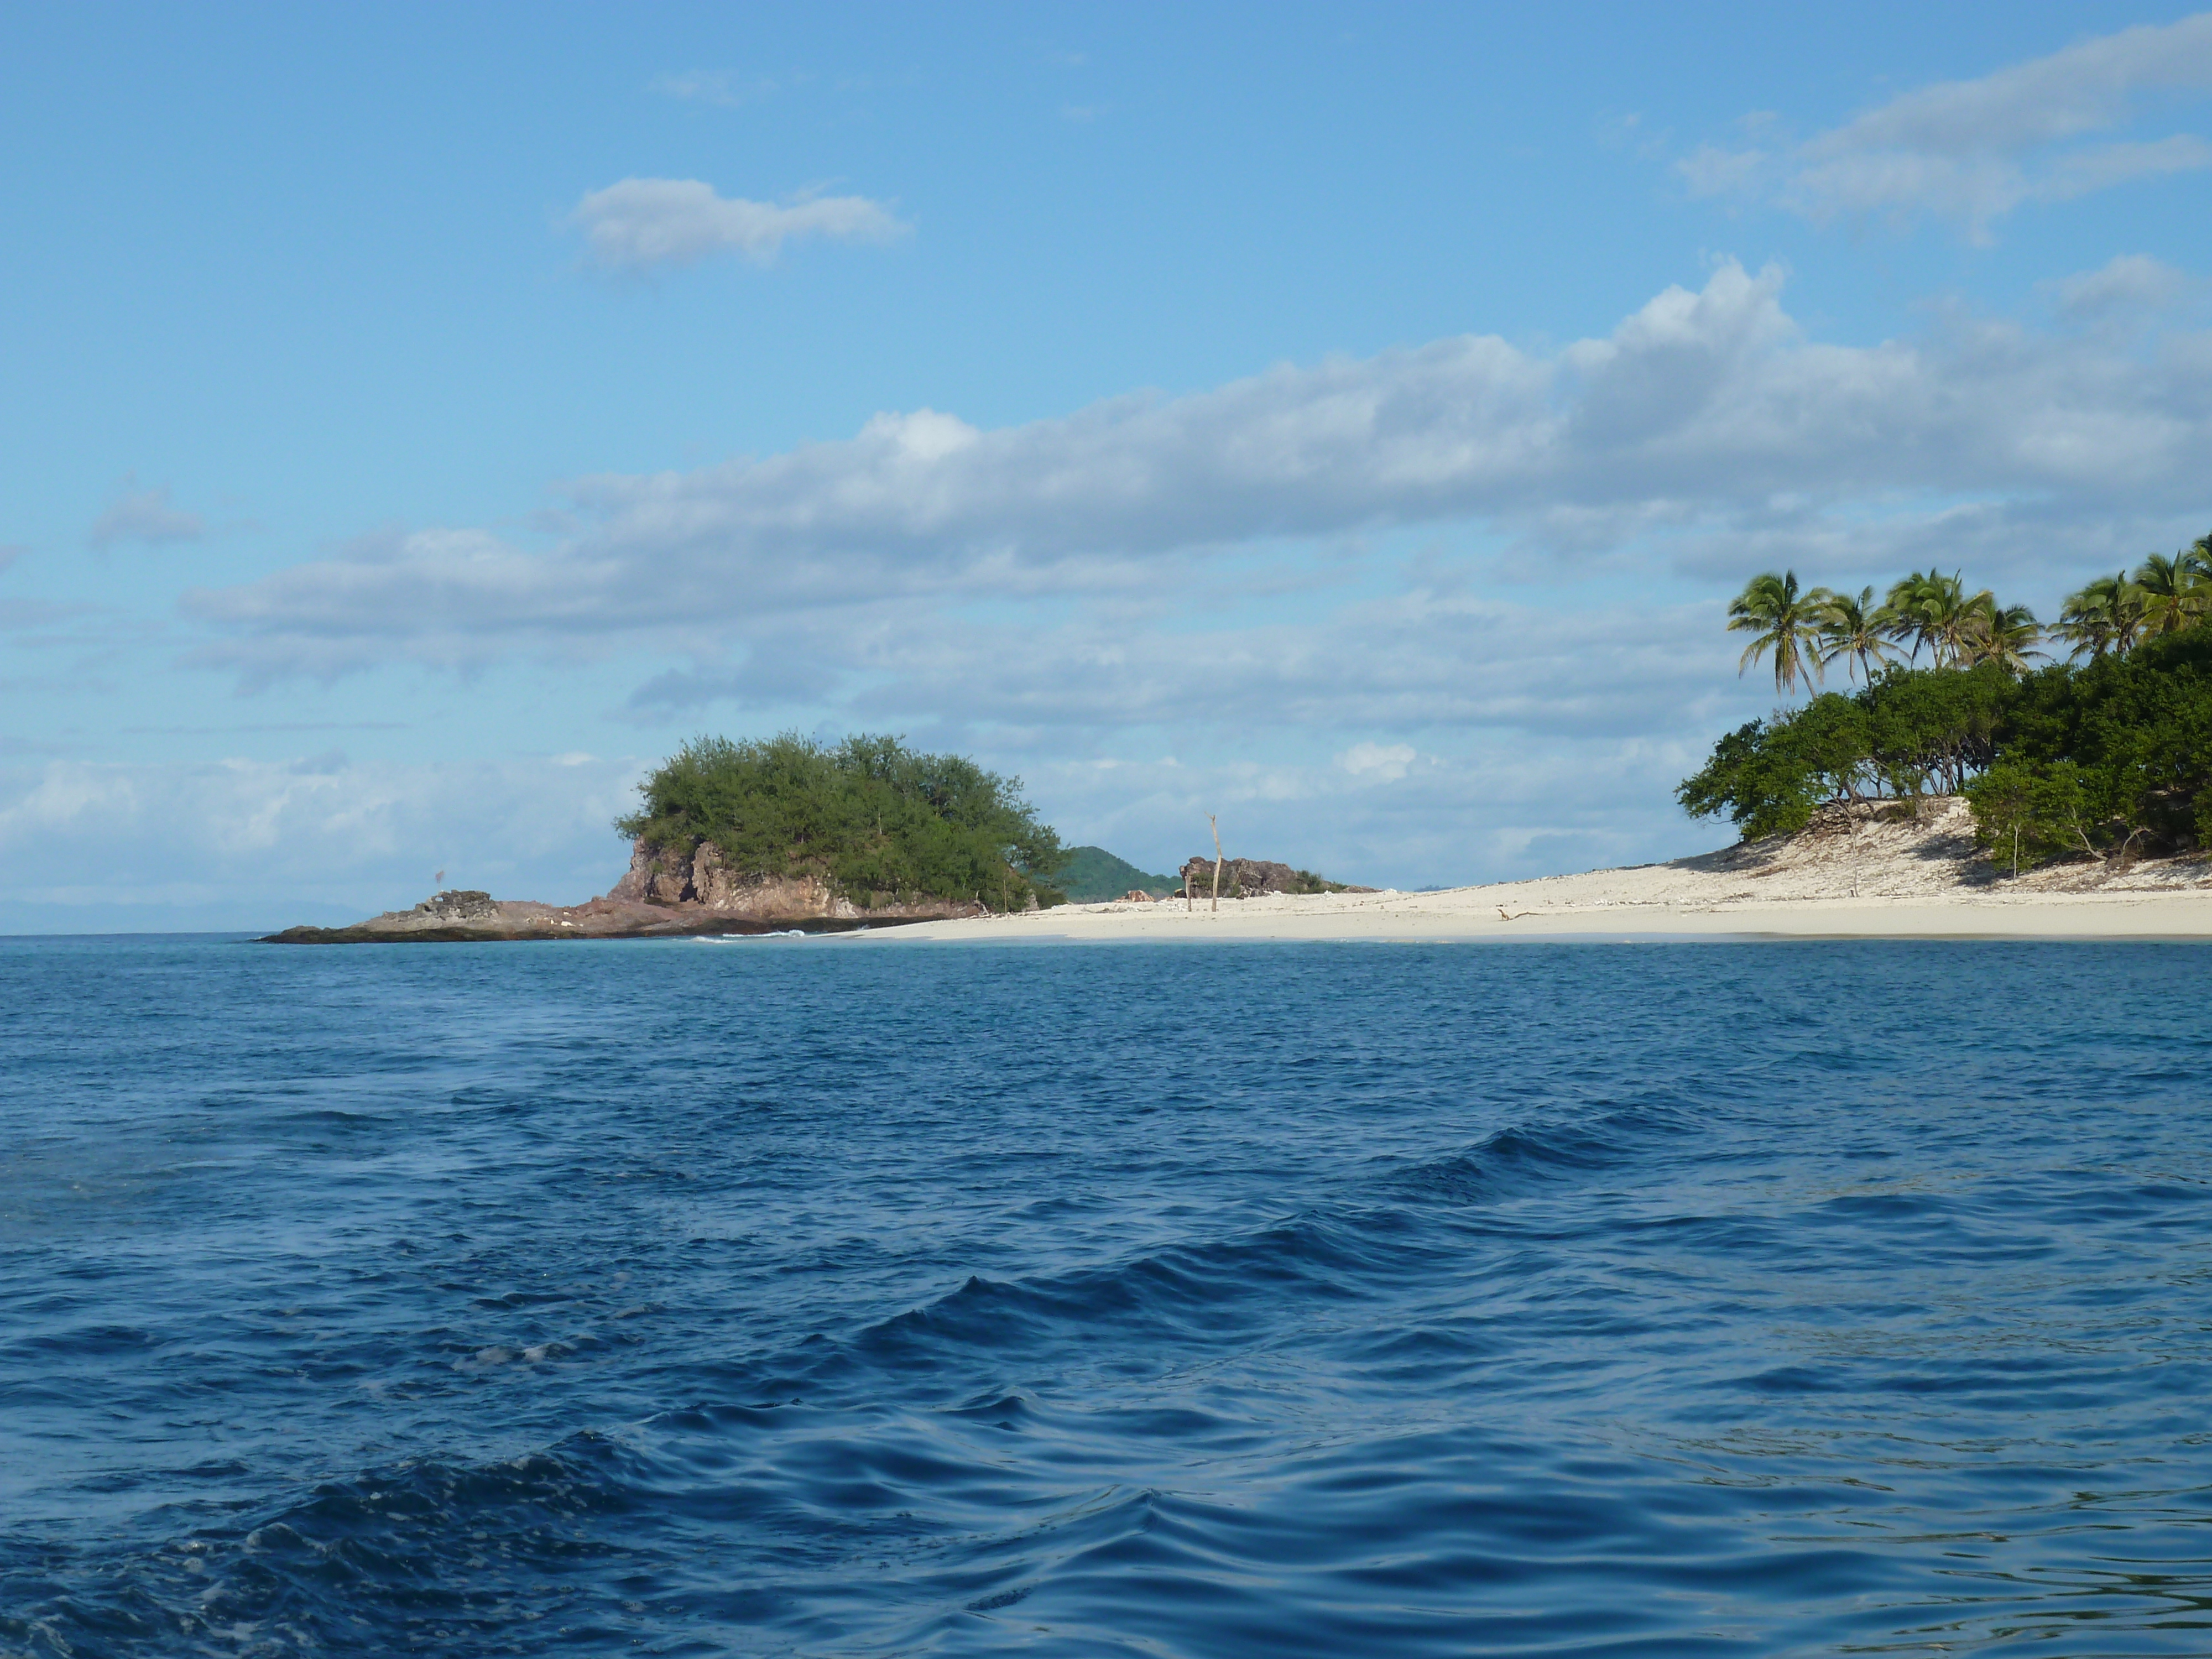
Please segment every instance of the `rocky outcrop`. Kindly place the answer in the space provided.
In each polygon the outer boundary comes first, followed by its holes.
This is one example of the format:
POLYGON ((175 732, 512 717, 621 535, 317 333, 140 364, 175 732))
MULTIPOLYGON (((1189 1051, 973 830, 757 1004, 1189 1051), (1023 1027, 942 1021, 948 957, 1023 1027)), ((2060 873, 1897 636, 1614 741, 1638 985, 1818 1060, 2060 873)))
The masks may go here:
POLYGON ((641 839, 634 844, 629 868, 607 896, 610 899, 672 907, 694 905, 713 912, 741 914, 766 920, 861 919, 865 913, 815 876, 777 877, 740 872, 728 867, 718 846, 704 842, 689 852, 652 847, 641 839))
POLYGON ((858 907, 817 878, 750 875, 728 868, 719 848, 704 842, 689 851, 653 848, 640 841, 634 845, 629 870, 607 895, 576 906, 556 906, 529 901, 497 901, 481 890, 447 890, 405 911, 392 911, 342 928, 293 927, 264 940, 276 943, 459 942, 531 939, 655 937, 800 931, 841 932, 909 921, 952 919, 985 914, 981 903, 933 900, 858 907))
POLYGON ((441 924, 460 924, 490 921, 497 916, 500 908, 487 891, 477 890, 447 890, 413 907, 415 913, 427 915, 441 924))
MULTIPOLYGON (((1327 892, 1370 892, 1376 890, 1329 882, 1316 875, 1279 862, 1238 858, 1221 860, 1218 891, 1221 897, 1250 898, 1269 894, 1311 894, 1327 892)), ((1179 873, 1190 894, 1210 898, 1214 892, 1216 860, 1201 854, 1187 861, 1179 873)))
POLYGON ((862 905, 841 894, 818 875, 774 876, 732 869, 715 844, 705 841, 689 850, 650 846, 641 839, 634 843, 629 868, 606 896, 611 902, 629 902, 789 923, 835 921, 858 923, 896 920, 936 920, 983 914, 986 908, 978 902, 927 898, 862 905))

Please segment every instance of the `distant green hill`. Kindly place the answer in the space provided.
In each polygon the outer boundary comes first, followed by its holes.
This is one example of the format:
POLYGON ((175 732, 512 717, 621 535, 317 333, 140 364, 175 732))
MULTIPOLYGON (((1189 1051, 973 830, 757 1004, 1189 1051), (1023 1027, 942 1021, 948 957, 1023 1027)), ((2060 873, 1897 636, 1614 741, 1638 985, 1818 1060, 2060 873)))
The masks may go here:
POLYGON ((1181 890, 1180 877, 1148 873, 1098 847, 1088 846, 1069 849, 1054 882, 1072 902, 1094 902, 1120 898, 1132 890, 1142 890, 1158 896, 1181 890))

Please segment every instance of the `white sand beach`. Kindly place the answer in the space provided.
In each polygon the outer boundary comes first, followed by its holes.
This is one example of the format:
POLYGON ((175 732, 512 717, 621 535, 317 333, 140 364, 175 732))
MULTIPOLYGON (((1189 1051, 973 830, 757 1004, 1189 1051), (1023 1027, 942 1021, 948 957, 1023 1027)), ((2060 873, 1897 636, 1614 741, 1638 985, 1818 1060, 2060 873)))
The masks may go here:
POLYGON ((2212 939, 2212 863, 2203 860, 2144 860, 2121 871, 2108 865, 2058 865, 2011 878, 1976 852, 1964 803, 1936 799, 1917 821, 1839 823, 1786 840, 1747 844, 1673 862, 1437 891, 1280 896, 1210 902, 1070 905, 1035 913, 913 925, 858 936, 864 940, 1499 940, 1566 938, 1626 939, 1674 937, 2136 939, 2212 939))

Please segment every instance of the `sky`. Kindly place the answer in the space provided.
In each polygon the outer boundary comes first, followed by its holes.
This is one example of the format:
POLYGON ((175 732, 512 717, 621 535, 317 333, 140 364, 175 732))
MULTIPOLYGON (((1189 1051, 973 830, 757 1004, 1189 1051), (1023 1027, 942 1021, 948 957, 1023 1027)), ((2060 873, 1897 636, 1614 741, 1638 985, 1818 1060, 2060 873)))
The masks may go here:
POLYGON ((2212 12, 2019 0, 2003 5, 691 7, 0 5, 0 932, 263 928, 409 906, 440 884, 569 902, 611 886, 627 859, 612 824, 648 768, 693 736, 890 732, 1014 775, 1061 836, 1164 872, 1211 843, 1378 886, 1450 885, 1680 856, 1727 839, 1671 798, 1717 734, 1775 706, 1772 678, 1739 674, 1725 601, 1764 568, 1853 591, 1933 563, 2051 617, 2066 591, 2212 527, 2212 12))

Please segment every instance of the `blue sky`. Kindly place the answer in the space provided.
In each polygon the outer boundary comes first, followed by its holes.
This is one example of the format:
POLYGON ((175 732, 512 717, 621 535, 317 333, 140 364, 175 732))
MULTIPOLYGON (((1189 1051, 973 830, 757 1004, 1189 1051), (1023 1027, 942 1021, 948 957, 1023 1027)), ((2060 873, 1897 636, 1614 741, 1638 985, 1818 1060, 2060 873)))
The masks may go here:
POLYGON ((1063 833, 1164 868, 1200 847, 1211 810, 1237 850, 1408 887, 1669 856, 1714 841, 1668 795, 1715 733, 1771 704, 1719 629, 1726 596, 1769 565, 1854 586, 1934 559, 2045 612, 2081 579, 2212 528, 2212 21, 2169 8, 2019 5, 1807 12, 1743 7, 590 9, 14 8, 0 67, 0 928, 255 927, 411 903, 434 878, 560 900, 604 889, 623 862, 608 823, 643 767, 695 732, 895 730, 1018 774, 1063 833))

